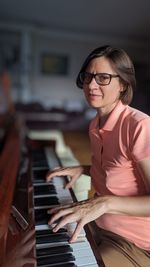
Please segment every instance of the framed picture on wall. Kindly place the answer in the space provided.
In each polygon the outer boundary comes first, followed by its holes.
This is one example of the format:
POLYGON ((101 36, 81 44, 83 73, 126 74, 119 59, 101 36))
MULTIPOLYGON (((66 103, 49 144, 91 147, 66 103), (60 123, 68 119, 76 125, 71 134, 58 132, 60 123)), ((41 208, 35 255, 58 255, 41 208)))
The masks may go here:
POLYGON ((42 74, 51 75, 66 75, 68 74, 69 64, 69 59, 67 55, 61 55, 55 54, 43 53, 41 56, 41 70, 42 74))

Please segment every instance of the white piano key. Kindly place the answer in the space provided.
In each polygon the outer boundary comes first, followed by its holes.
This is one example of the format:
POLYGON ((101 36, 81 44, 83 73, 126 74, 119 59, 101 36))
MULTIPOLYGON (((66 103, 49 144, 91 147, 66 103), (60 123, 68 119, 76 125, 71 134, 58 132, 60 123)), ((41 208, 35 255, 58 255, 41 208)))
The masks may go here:
POLYGON ((82 266, 82 260, 80 260, 80 258, 84 258, 84 259, 88 257, 88 264, 89 264, 93 263, 91 264, 97 263, 95 257, 95 256, 88 241, 86 242, 84 242, 84 246, 82 241, 82 243, 76 243, 76 246, 75 246, 71 244, 70 246, 71 246, 73 250, 73 254, 78 261, 79 261, 81 266, 82 266))
POLYGON ((51 170, 52 169, 53 169, 60 166, 60 162, 59 161, 54 153, 54 152, 53 148, 49 147, 46 147, 45 149, 45 153, 47 158, 48 164, 51 170))
POLYGON ((59 189, 59 187, 64 188, 65 188, 66 182, 64 181, 66 180, 62 178, 64 177, 56 176, 52 178, 52 183, 58 187, 59 189))
POLYGON ((64 245, 68 245, 68 242, 66 241, 62 241, 64 242, 58 242, 48 243, 36 244, 36 249, 42 249, 47 248, 56 247, 64 245))
POLYGON ((68 244, 72 247, 72 249, 75 251, 83 249, 87 249, 90 248, 91 250, 91 247, 87 239, 83 240, 85 241, 76 242, 78 241, 71 243, 68 244))
MULTIPOLYGON (((85 266, 86 267, 91 264, 95 263, 96 264, 97 263, 95 257, 90 256, 86 255, 85 257, 76 257, 75 261, 73 262, 78 266, 85 266)), ((86 252, 88 253, 86 254, 88 254, 90 250, 86 252)))
MULTIPOLYGON (((96 263, 92 264, 90 263, 86 266, 89 267, 102 267, 96 263)), ((80 267, 79 265, 78 267, 80 267)))
POLYGON ((38 210, 47 209, 47 210, 51 208, 59 207, 61 205, 56 204, 56 206, 54 203, 53 205, 49 205, 37 206, 33 208, 36 210, 38 210))
MULTIPOLYGON (((47 264, 49 265, 43 265, 40 267, 52 267, 50 266, 54 267, 58 267, 62 266, 61 262, 60 264, 55 264, 51 265, 47 264)), ((99 267, 99 265, 95 264, 88 264, 87 267, 99 267)), ((81 265, 79 266, 78 264, 78 266, 73 262, 71 262, 75 264, 74 266, 77 267, 83 267, 81 265)), ((66 264, 66 263, 67 262, 63 263, 66 264)), ((85 265, 83 266, 85 267, 85 265)))
POLYGON ((57 177, 54 177, 51 181, 47 182, 46 183, 46 178, 45 181, 38 181, 34 182, 33 180, 33 185, 37 186, 46 185, 44 186, 48 185, 52 185, 52 184, 56 187, 57 187, 58 190, 64 189, 65 188, 65 184, 66 184, 63 178, 61 177, 55 176, 57 177))
MULTIPOLYGON (((90 267, 100 267, 96 264, 92 264, 84 265, 76 265, 75 262, 71 262, 75 264, 75 267, 83 267, 81 266, 87 267, 85 266, 90 267)), ((48 265, 50 264, 46 265, 48 264, 44 265, 40 266, 42 267, 51 267, 51 266, 55 267, 59 267, 61 265, 62 267, 61 263, 59 264, 48 265)), ((63 263, 66 264, 66 263, 67 262, 63 263)))

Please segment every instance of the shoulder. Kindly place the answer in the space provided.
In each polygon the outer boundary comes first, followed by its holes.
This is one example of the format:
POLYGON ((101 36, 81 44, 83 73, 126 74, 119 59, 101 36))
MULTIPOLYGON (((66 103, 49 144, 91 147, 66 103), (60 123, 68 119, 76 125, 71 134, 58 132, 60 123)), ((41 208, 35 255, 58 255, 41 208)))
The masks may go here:
POLYGON ((127 131, 126 132, 128 136, 128 138, 130 150, 136 161, 137 161, 146 157, 149 156, 150 138, 150 117, 146 114, 138 110, 131 107, 128 107, 126 119, 126 127, 127 131))
POLYGON ((147 114, 137 109, 133 108, 129 106, 127 106, 125 110, 125 119, 124 117, 125 124, 129 126, 131 131, 132 130, 133 130, 137 128, 138 127, 146 125, 145 126, 145 127, 150 128, 150 116, 147 114))
POLYGON ((142 143, 145 147, 144 143, 148 145, 149 147, 150 137, 150 116, 149 116, 146 114, 137 109, 133 108, 129 106, 126 106, 123 113, 122 128, 122 135, 125 139, 131 150, 133 150, 133 146, 136 144, 138 148, 140 143, 141 144, 142 143))

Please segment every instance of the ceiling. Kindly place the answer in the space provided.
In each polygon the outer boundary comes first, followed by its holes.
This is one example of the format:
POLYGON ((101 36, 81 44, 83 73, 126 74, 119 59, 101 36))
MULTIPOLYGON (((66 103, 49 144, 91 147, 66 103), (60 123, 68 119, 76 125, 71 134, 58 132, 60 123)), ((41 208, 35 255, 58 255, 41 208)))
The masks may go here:
POLYGON ((43 27, 53 31, 66 32, 70 32, 76 34, 106 35, 137 39, 144 42, 150 42, 150 0, 144 0, 141 1, 133 0, 59 0, 0 0, 0 23, 13 23, 21 25, 30 25, 43 28, 43 27))

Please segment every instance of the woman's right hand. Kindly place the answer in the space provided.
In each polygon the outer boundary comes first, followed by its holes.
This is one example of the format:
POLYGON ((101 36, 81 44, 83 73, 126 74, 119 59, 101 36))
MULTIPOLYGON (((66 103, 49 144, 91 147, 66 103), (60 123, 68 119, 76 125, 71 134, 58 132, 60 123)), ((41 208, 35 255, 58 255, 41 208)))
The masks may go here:
POLYGON ((65 188, 67 189, 71 188, 78 178, 82 175, 84 170, 83 166, 71 166, 73 167, 68 167, 56 168, 53 170, 48 172, 47 177, 46 175, 46 180, 47 182, 51 180, 54 176, 68 176, 70 177, 70 181, 67 184, 65 188))

